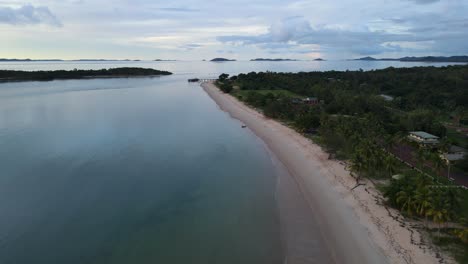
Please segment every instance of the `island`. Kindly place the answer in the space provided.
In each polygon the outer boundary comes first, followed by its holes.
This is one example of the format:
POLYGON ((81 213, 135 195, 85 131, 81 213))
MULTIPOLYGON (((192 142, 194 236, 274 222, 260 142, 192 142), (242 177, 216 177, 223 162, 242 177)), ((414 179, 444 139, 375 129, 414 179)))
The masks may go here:
POLYGON ((391 61, 412 62, 458 62, 463 63, 468 62, 468 56, 452 56, 448 57, 440 56, 433 56, 413 57, 391 58, 376 58, 368 56, 366 57, 359 58, 353 60, 372 61, 391 61))
POLYGON ((257 59, 252 59, 249 61, 272 61, 276 62, 281 61, 298 61, 295 59, 286 59, 278 58, 274 59, 266 58, 255 58, 257 59))
POLYGON ((325 60, 321 58, 318 58, 314 59, 314 61, 325 61, 325 60))
MULTIPOLYGON (((360 58, 356 59, 353 60, 371 61, 374 61, 378 59, 368 56, 360 58)), ((382 60, 384 60, 383 58, 382 60)), ((395 58, 394 60, 396 60, 395 58)))
POLYGON ((19 81, 49 81, 59 79, 65 80, 66 79, 80 79, 103 78, 124 78, 137 77, 152 76, 171 75, 172 73, 167 71, 163 71, 147 68, 121 67, 122 68, 117 68, 94 70, 74 70, 36 71, 27 71, 5 70, 0 70, 0 82, 19 81))
POLYGON ((224 62, 233 61, 237 61, 233 59, 219 58, 215 58, 210 61, 212 62, 224 62))
POLYGON ((14 59, 16 58, 10 59, 4 58, 0 58, 0 62, 62 62, 66 61, 77 62, 112 62, 116 61, 121 62, 129 62, 133 61, 137 62, 142 60, 136 59, 132 60, 128 59, 71 59, 67 60, 63 59, 28 59, 30 58, 24 59, 14 59))
MULTIPOLYGON (((135 60, 125 59, 121 60, 117 59, 77 59, 73 60, 69 60, 69 61, 78 62, 129 62, 133 61, 137 62, 142 60, 136 59, 135 60)), ((66 60, 60 60, 63 61, 68 61, 66 60)))
POLYGON ((34 60, 27 58, 29 59, 14 59, 0 58, 0 62, 31 62, 35 61, 42 62, 54 62, 56 61, 59 62, 64 60, 58 59, 46 59, 34 60))

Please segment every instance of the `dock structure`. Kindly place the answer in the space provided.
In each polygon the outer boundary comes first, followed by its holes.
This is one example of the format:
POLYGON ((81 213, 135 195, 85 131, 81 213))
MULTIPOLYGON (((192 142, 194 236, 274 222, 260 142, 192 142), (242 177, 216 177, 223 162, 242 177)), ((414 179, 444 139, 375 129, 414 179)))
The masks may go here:
POLYGON ((201 83, 209 82, 213 82, 217 80, 217 78, 200 78, 199 81, 201 83))
POLYGON ((196 82, 201 83, 210 82, 214 82, 218 79, 208 78, 192 78, 187 80, 189 81, 187 82, 196 82))

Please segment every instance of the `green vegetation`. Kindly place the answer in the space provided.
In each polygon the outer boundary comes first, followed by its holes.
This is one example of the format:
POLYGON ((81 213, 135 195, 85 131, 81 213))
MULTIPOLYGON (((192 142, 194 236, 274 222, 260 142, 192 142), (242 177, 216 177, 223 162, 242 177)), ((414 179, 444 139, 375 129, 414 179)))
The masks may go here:
POLYGON ((304 97, 296 94, 290 91, 286 90, 259 90, 253 91, 239 90, 235 90, 232 94, 237 97, 246 97, 252 94, 252 93, 256 93, 260 94, 264 96, 270 94, 271 94, 276 97, 281 97, 302 98, 306 98, 304 97))
POLYGON ((161 71, 153 69, 124 67, 122 68, 118 68, 95 70, 77 70, 77 69, 69 71, 64 70, 48 71, 22 71, 4 70, 0 70, 0 81, 6 82, 7 81, 48 81, 58 79, 72 79, 95 78, 122 77, 152 76, 161 75, 169 75, 173 73, 165 71, 161 71))
POLYGON ((432 178, 426 176, 415 172, 411 173, 407 172, 406 175, 402 176, 397 179, 392 179, 389 185, 384 188, 384 193, 388 200, 389 204, 401 210, 406 216, 418 216, 424 219, 426 224, 428 224, 428 219, 432 219, 432 222, 437 224, 438 234, 440 238, 440 230, 442 225, 452 220, 456 219, 460 216, 459 212, 461 208, 461 189, 457 188, 450 188, 443 186, 432 178))
POLYGON ((468 141, 466 133, 460 132, 467 115, 466 102, 468 102, 468 65, 441 67, 389 68, 381 70, 365 71, 279 73, 265 72, 242 74, 230 77, 226 74, 221 75, 216 84, 221 90, 232 95, 263 112, 265 116, 281 120, 308 136, 313 135, 314 140, 324 146, 333 157, 349 160, 351 173, 356 180, 356 189, 362 184, 362 178, 379 179, 384 183, 382 189, 389 205, 398 209, 407 217, 420 219, 438 243, 448 249, 461 261, 468 258, 467 244, 468 192, 447 179, 448 169, 462 181, 468 177, 468 158, 449 165, 439 155, 453 143, 466 148, 468 141), (409 131, 425 131, 441 138, 440 146, 422 146, 408 140, 407 136, 409 131), (314 98, 314 104, 308 103, 303 98, 314 98))

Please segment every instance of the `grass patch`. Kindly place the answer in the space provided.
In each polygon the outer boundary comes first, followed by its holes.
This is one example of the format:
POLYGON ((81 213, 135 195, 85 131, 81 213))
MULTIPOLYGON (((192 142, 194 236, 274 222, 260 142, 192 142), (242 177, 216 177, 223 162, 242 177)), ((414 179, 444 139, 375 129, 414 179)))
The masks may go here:
POLYGON ((265 95, 270 93, 274 95, 275 96, 282 96, 298 98, 306 98, 303 96, 301 96, 294 93, 288 90, 235 90, 231 93, 237 97, 240 96, 244 97, 247 96, 248 93, 253 93, 251 92, 262 94, 260 95, 265 95))

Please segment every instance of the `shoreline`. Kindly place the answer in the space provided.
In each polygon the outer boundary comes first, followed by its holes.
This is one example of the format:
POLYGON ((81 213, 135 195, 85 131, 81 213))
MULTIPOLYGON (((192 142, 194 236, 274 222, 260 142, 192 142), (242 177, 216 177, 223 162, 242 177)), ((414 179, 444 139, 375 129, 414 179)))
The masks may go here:
POLYGON ((25 82, 44 82, 55 81, 76 80, 84 80, 105 79, 128 79, 149 78, 158 78, 163 76, 167 76, 169 75, 160 74, 158 75, 117 75, 111 76, 113 75, 99 76, 85 76, 78 78, 64 78, 42 79, 44 80, 36 79, 18 79, 4 78, 0 78, 0 83, 4 83, 25 82))
POLYGON ((321 232, 313 234, 315 238, 322 235, 320 243, 324 243, 331 263, 442 263, 451 260, 441 258, 439 253, 434 251, 417 229, 419 224, 407 221, 395 210, 382 205, 382 198, 371 181, 367 181, 366 185, 350 191, 356 181, 351 177, 343 162, 328 159, 328 154, 315 144, 295 131, 274 120, 265 118, 262 114, 242 103, 232 96, 221 92, 213 83, 206 82, 201 84, 206 93, 214 100, 221 109, 242 122, 259 138, 264 142, 270 153, 288 173, 283 178, 279 177, 278 192, 279 197, 283 188, 283 196, 293 195, 291 190, 295 189, 306 205, 300 208, 296 206, 298 198, 288 202, 284 197, 278 199, 281 219, 283 226, 286 259, 288 264, 301 263, 327 263, 309 256, 300 255, 308 251, 310 239, 305 233, 315 233, 308 230, 300 231, 301 226, 296 223, 311 224, 307 219, 311 217, 314 225, 321 232), (294 222, 294 218, 287 209, 294 207, 300 217, 294 222), (291 185, 285 189, 284 179, 291 185), (302 238, 297 238, 298 233, 302 238))

